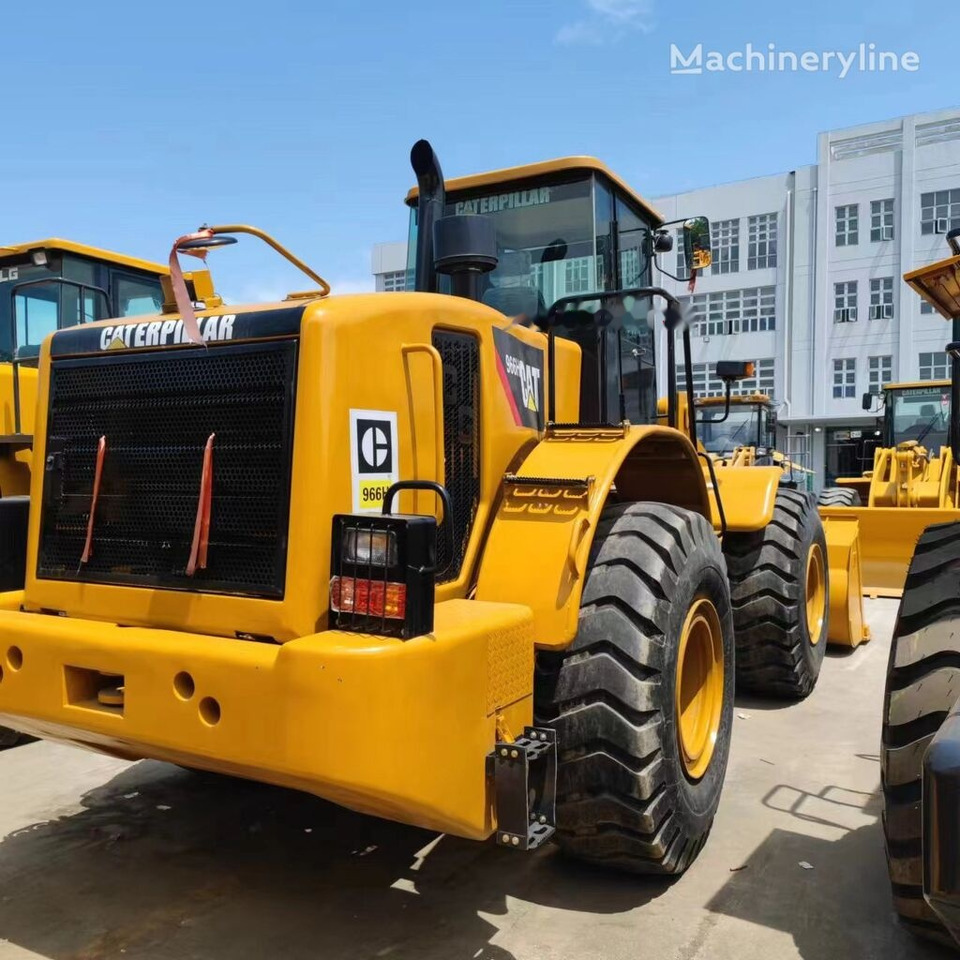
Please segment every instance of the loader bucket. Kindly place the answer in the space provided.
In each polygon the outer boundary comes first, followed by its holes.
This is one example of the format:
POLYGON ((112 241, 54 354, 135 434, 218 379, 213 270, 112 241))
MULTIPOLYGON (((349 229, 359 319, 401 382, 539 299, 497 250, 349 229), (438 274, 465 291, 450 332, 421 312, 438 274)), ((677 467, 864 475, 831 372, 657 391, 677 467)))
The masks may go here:
POLYGON ((827 546, 830 589, 830 612, 828 626, 828 643, 839 646, 856 647, 862 642, 870 639, 870 632, 864 621, 863 613, 861 555, 859 543, 859 524, 856 518, 833 518, 823 517, 827 546))
MULTIPOLYGON (((859 543, 862 568, 863 593, 871 597, 901 597, 908 568, 917 540, 928 525, 960 520, 960 509, 896 507, 821 507, 820 512, 826 526, 836 520, 857 520, 859 524, 859 543)), ((831 561, 831 577, 834 568, 831 561)))

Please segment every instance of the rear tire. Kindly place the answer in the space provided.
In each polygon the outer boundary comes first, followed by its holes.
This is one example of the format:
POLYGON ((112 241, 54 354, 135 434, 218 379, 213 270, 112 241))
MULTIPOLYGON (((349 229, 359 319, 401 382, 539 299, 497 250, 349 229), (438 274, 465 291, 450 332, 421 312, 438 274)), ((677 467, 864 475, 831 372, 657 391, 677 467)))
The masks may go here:
POLYGON ((960 522, 928 526, 918 541, 908 571, 892 641, 885 689, 881 752, 881 770, 884 799, 883 827, 894 907, 904 925, 919 936, 956 946, 937 916, 924 899, 922 887, 922 819, 921 790, 923 758, 927 748, 957 698, 957 661, 960 656, 960 594, 957 589, 957 568, 960 563, 960 522))
POLYGON ((829 582, 825 534, 812 494, 783 489, 777 493, 772 521, 761 531, 725 535, 723 547, 729 572, 736 643, 737 689, 785 699, 804 699, 815 687, 827 645, 829 582))
POLYGON ((859 492, 855 489, 851 487, 829 487, 823 489, 819 495, 818 500, 818 506, 862 506, 862 501, 859 492))
POLYGON ((603 512, 594 541, 583 591, 578 634, 566 652, 538 655, 535 694, 537 721, 556 730, 559 748, 557 798, 558 842, 567 853, 588 861, 639 873, 680 874, 692 863, 707 839, 718 804, 728 757, 733 708, 734 646, 726 570, 718 539, 709 522, 698 514, 662 503, 614 505, 603 512))

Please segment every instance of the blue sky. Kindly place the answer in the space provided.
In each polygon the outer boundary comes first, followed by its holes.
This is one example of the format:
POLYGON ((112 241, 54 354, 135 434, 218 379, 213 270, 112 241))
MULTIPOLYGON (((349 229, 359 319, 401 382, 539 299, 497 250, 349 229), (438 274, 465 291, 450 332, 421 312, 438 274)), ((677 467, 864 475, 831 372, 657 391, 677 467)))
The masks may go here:
MULTIPOLYGON (((956 35, 960 14, 949 5, 883 0, 855 4, 824 0, 795 4, 637 0, 490 0, 473 4, 428 0, 272 0, 159 5, 101 0, 48 0, 43 4, 6 4, 3 13, 0 243, 58 235, 163 260, 174 237, 206 222, 245 221, 268 229, 328 277, 341 292, 368 286, 371 244, 405 237, 409 146, 422 135, 434 141, 447 177, 567 154, 593 153, 648 196, 790 169, 814 161, 817 131, 956 105, 956 35), (670 76, 670 43, 687 52, 698 43, 723 53, 774 43, 778 50, 851 50, 861 43, 921 57, 919 71, 882 74, 740 73, 670 76)), ((212 259, 220 289, 234 302, 274 296, 304 283, 252 239, 212 259)))

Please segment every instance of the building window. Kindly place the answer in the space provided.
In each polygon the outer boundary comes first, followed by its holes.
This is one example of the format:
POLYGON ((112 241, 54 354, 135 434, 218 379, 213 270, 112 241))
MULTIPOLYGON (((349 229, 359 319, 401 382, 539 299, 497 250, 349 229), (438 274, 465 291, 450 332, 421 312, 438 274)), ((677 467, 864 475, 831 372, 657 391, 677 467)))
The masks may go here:
POLYGON ((590 258, 580 257, 564 261, 565 272, 564 277, 564 286, 565 294, 571 294, 587 292, 590 290, 590 258))
POLYGON ((748 270, 777 267, 777 231, 778 217, 777 212, 748 217, 748 270))
POLYGON ((937 233, 945 233, 949 230, 960 226, 960 189, 952 189, 921 194, 921 233, 925 235, 937 233))
POLYGON ((843 358, 833 360, 833 399, 840 399, 854 398, 856 394, 856 384, 855 371, 856 363, 855 358, 843 358))
MULTIPOLYGON (((773 398, 775 389, 775 358, 763 358, 754 361, 755 371, 754 376, 736 382, 732 385, 731 396, 743 396, 761 393, 773 398)), ((723 381, 714 375, 712 367, 705 363, 692 364, 694 392, 695 396, 721 397, 725 395, 726 387, 723 381)), ((683 365, 677 365, 677 379, 678 389, 683 390, 686 383, 683 365)))
POLYGON ((835 207, 836 219, 836 247, 858 245, 859 227, 858 204, 849 204, 835 207))
POLYGON ((870 236, 871 242, 889 241, 894 239, 894 199, 885 199, 871 202, 871 232, 870 236))
POLYGON ((676 277, 680 280, 689 280, 689 273, 686 261, 682 230, 678 230, 676 234, 675 244, 676 254, 676 277))
POLYGON ((772 286, 695 295, 687 305, 695 336, 731 335, 743 332, 757 332, 772 331, 776 329, 776 288, 772 286))
POLYGON ((948 358, 946 352, 921 352, 919 356, 919 379, 924 381, 929 380, 937 380, 948 379, 948 358))
POLYGON ((713 259, 711 270, 712 274, 725 274, 738 272, 740 252, 739 245, 739 231, 740 223, 739 218, 714 222, 711 226, 711 244, 713 259))
MULTIPOLYGON (((693 390, 695 396, 718 395, 723 394, 707 394, 707 363, 693 363, 691 366, 692 370, 693 390)), ((677 388, 682 391, 686 389, 686 383, 685 368, 682 364, 677 366, 677 388)))
POLYGON ((406 270, 388 272, 382 274, 383 282, 383 292, 389 292, 406 291, 406 270))
POLYGON ((921 299, 920 312, 922 314, 933 314, 936 312, 935 309, 931 303, 924 299, 921 299))
POLYGON ((887 355, 883 356, 868 356, 869 386, 869 393, 879 395, 882 391, 883 387, 892 380, 892 356, 887 355))
POLYGON ((834 323, 857 322, 858 281, 854 280, 835 283, 835 300, 834 323))
POLYGON ((893 296, 893 278, 885 278, 870 279, 870 320, 892 319, 894 315, 893 296))

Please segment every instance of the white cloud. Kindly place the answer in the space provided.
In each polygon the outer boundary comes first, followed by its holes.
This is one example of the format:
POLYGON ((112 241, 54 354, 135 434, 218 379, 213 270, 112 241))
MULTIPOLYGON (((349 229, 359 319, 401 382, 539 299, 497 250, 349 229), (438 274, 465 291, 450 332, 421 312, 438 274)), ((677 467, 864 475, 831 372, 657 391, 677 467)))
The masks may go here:
POLYGON ((585 0, 590 16, 562 26, 555 36, 555 43, 562 45, 600 45, 606 42, 619 40, 629 31, 651 32, 654 26, 653 15, 653 0, 585 0))

